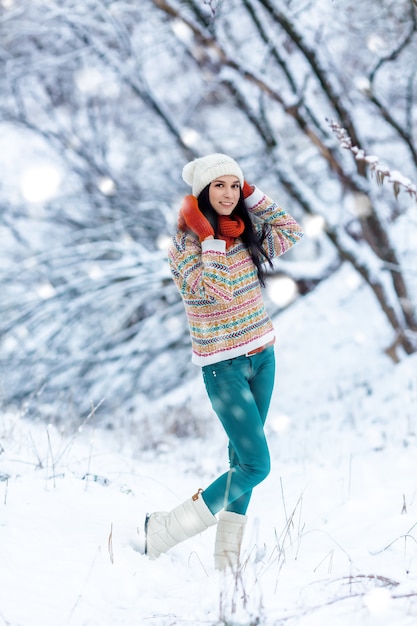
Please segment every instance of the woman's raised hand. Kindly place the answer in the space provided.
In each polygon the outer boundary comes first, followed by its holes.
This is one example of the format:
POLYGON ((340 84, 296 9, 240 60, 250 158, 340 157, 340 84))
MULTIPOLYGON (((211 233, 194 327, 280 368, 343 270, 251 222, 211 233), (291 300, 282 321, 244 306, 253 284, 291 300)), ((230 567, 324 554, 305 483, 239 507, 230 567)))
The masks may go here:
POLYGON ((201 212, 199 208, 197 198, 191 194, 184 197, 184 199, 179 214, 178 227, 183 230, 185 225, 199 237, 200 242, 208 238, 214 238, 214 230, 212 226, 205 216, 201 212))
POLYGON ((251 195, 252 195, 253 191, 254 191, 254 187, 251 185, 245 180, 244 183, 242 190, 244 199, 245 199, 251 195))

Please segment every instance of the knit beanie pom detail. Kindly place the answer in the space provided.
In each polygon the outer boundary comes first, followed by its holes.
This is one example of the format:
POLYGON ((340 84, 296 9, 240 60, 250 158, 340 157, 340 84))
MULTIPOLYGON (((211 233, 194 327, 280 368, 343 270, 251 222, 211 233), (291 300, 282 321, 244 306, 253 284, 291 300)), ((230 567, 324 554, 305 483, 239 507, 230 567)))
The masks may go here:
POLYGON ((217 153, 204 157, 198 158, 186 164, 183 169, 182 176, 184 181, 192 187, 192 193, 196 198, 205 187, 218 177, 229 175, 233 175, 237 177, 242 188, 245 180, 241 169, 235 160, 225 154, 217 153))

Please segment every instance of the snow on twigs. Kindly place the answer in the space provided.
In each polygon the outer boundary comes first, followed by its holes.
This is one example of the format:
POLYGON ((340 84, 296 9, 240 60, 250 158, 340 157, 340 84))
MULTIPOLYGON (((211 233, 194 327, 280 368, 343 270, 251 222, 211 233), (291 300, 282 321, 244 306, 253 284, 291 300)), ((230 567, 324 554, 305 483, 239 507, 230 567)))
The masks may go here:
POLYGON ((363 149, 352 145, 352 140, 345 129, 337 122, 333 120, 327 120, 332 131, 334 132, 342 147, 352 152, 357 161, 362 161, 368 164, 372 173, 374 173, 378 184, 382 185, 386 180, 392 184, 395 197, 397 198, 401 190, 405 191, 417 201, 417 186, 409 179, 396 170, 390 170, 388 166, 380 162, 379 158, 374 155, 367 155, 363 149))

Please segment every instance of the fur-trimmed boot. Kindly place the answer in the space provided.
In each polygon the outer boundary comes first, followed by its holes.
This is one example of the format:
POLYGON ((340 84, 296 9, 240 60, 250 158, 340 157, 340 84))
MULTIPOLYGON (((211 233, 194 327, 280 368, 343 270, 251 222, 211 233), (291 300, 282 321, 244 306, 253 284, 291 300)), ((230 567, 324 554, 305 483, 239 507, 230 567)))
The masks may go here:
POLYGON ((200 533, 209 527, 217 523, 217 519, 208 508, 201 496, 202 490, 199 490, 196 494, 174 509, 169 512, 156 512, 146 516, 145 527, 145 552, 151 559, 155 559, 168 550, 177 544, 200 533))
POLYGON ((219 519, 216 532, 214 560, 216 569, 223 571, 228 567, 235 571, 239 564, 241 545, 245 527, 247 520, 247 516, 224 510, 219 513, 219 519))

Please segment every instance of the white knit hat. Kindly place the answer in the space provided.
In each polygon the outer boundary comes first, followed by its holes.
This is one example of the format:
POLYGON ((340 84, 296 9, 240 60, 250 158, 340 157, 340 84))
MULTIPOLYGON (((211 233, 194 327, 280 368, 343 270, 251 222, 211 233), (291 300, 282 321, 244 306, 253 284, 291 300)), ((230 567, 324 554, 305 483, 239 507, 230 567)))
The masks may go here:
POLYGON ((235 160, 225 154, 215 153, 194 160, 186 164, 183 169, 182 174, 183 180, 192 187, 192 193, 196 198, 206 186, 218 177, 228 175, 233 175, 237 177, 242 187, 244 183, 244 177, 241 169, 235 160))

